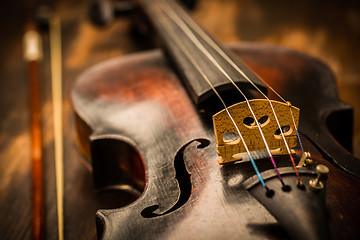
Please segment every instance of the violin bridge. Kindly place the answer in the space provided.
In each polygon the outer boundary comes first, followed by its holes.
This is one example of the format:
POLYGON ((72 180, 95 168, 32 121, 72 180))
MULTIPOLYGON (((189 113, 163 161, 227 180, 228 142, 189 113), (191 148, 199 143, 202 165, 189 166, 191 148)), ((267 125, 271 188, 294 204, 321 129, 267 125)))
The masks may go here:
MULTIPOLYGON (((266 149, 265 144, 255 120, 246 102, 241 102, 228 107, 228 112, 224 109, 213 116, 213 123, 217 147, 217 152, 220 157, 219 163, 224 164, 242 160, 241 153, 246 153, 246 149, 239 135, 240 132, 249 151, 249 152, 258 151, 266 149), (237 124, 234 126, 233 120, 237 124)), ((266 141, 273 155, 280 155, 287 154, 286 147, 276 120, 268 100, 262 99, 248 100, 257 119, 266 141)), ((296 130, 298 126, 299 116, 300 110, 293 106, 278 101, 270 100, 272 104, 290 150, 297 146, 297 141, 296 130)))

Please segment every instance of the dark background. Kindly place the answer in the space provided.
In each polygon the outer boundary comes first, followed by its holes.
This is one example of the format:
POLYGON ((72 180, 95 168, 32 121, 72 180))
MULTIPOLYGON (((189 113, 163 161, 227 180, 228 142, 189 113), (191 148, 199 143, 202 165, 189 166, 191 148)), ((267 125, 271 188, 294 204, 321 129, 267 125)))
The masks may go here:
MULTIPOLYGON (((222 42, 248 41, 279 45, 299 50, 321 59, 334 71, 341 100, 354 105, 354 130, 353 143, 355 156, 360 157, 360 60, 359 52, 360 34, 360 7, 356 1, 330 1, 316 0, 290 1, 286 0, 272 1, 199 0, 197 6, 192 14, 206 29, 222 42)), ((31 239, 31 176, 29 120, 30 116, 27 71, 27 66, 22 57, 22 38, 25 20, 37 2, 24 1, 2 1, 0 8, 1 31, 0 46, 0 230, 0 239, 31 239)), ((90 24, 87 19, 88 1, 66 1, 50 2, 62 20, 64 101, 63 109, 64 117, 65 205, 65 238, 70 239, 87 239, 96 237, 95 220, 95 212, 103 204, 93 190, 91 175, 79 162, 74 139, 74 129, 69 96, 72 83, 81 72, 90 66, 110 58, 144 50, 150 45, 146 39, 135 40, 131 35, 131 18, 122 18, 104 28, 97 28, 90 24)), ((44 35, 44 59, 41 65, 41 89, 43 128, 46 198, 46 235, 48 239, 57 239, 52 116, 48 36, 44 35)))

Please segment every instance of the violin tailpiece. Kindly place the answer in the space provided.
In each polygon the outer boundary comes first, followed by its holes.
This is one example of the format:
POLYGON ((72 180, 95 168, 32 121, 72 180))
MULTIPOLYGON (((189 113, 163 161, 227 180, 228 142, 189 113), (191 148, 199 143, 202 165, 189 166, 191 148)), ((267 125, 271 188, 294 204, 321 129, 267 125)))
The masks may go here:
MULTIPOLYGON (((279 222, 292 239, 329 239, 329 230, 327 218, 327 212, 325 202, 325 181, 322 181, 323 187, 318 190, 312 190, 310 185, 317 175, 318 170, 314 171, 313 169, 303 168, 299 168, 299 173, 304 184, 304 188, 297 187, 297 181, 292 167, 286 167, 278 169, 283 179, 289 186, 289 190, 283 190, 282 186, 278 181, 276 172, 272 169, 262 173, 267 186, 275 192, 271 197, 264 195, 264 190, 256 176, 251 177, 244 182, 244 186, 279 222)), ((321 166, 320 169, 328 169, 324 166, 321 166)))

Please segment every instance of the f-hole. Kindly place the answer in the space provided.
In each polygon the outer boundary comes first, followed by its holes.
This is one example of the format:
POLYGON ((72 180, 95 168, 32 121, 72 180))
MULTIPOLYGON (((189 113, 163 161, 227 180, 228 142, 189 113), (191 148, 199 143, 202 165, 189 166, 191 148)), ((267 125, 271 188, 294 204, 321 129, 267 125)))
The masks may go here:
POLYGON ((166 211, 162 213, 154 213, 159 207, 159 205, 152 205, 143 209, 140 214, 145 218, 151 218, 160 216, 168 214, 180 208, 189 200, 192 190, 191 178, 191 174, 187 171, 184 160, 184 152, 187 147, 192 143, 196 141, 200 143, 196 148, 204 148, 210 145, 210 141, 205 139, 194 139, 188 143, 183 146, 177 153, 174 159, 174 166, 176 174, 175 178, 178 182, 180 190, 180 193, 177 201, 171 208, 166 211))

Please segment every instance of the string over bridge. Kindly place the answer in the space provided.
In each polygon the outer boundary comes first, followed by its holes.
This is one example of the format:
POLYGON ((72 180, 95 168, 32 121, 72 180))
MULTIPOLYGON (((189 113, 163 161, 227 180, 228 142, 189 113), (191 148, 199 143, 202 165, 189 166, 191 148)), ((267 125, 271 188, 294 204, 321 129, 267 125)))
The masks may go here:
MULTIPOLYGON (((220 156, 219 163, 224 164, 236 161, 243 159, 240 154, 246 151, 244 145, 238 136, 236 128, 225 109, 213 115, 213 122, 218 154, 220 156)), ((281 133, 268 100, 262 99, 254 99, 249 101, 252 108, 262 130, 266 141, 270 147, 272 155, 278 155, 287 154, 285 144, 282 138, 281 133)), ((259 130, 246 102, 241 102, 228 107, 228 111, 235 122, 244 139, 249 151, 257 151, 265 149, 265 145, 259 130)), ((289 115, 289 105, 275 100, 270 100, 273 106, 288 145, 291 149, 297 146, 297 139, 296 130, 298 127, 300 109, 290 105, 294 116, 289 115)))

